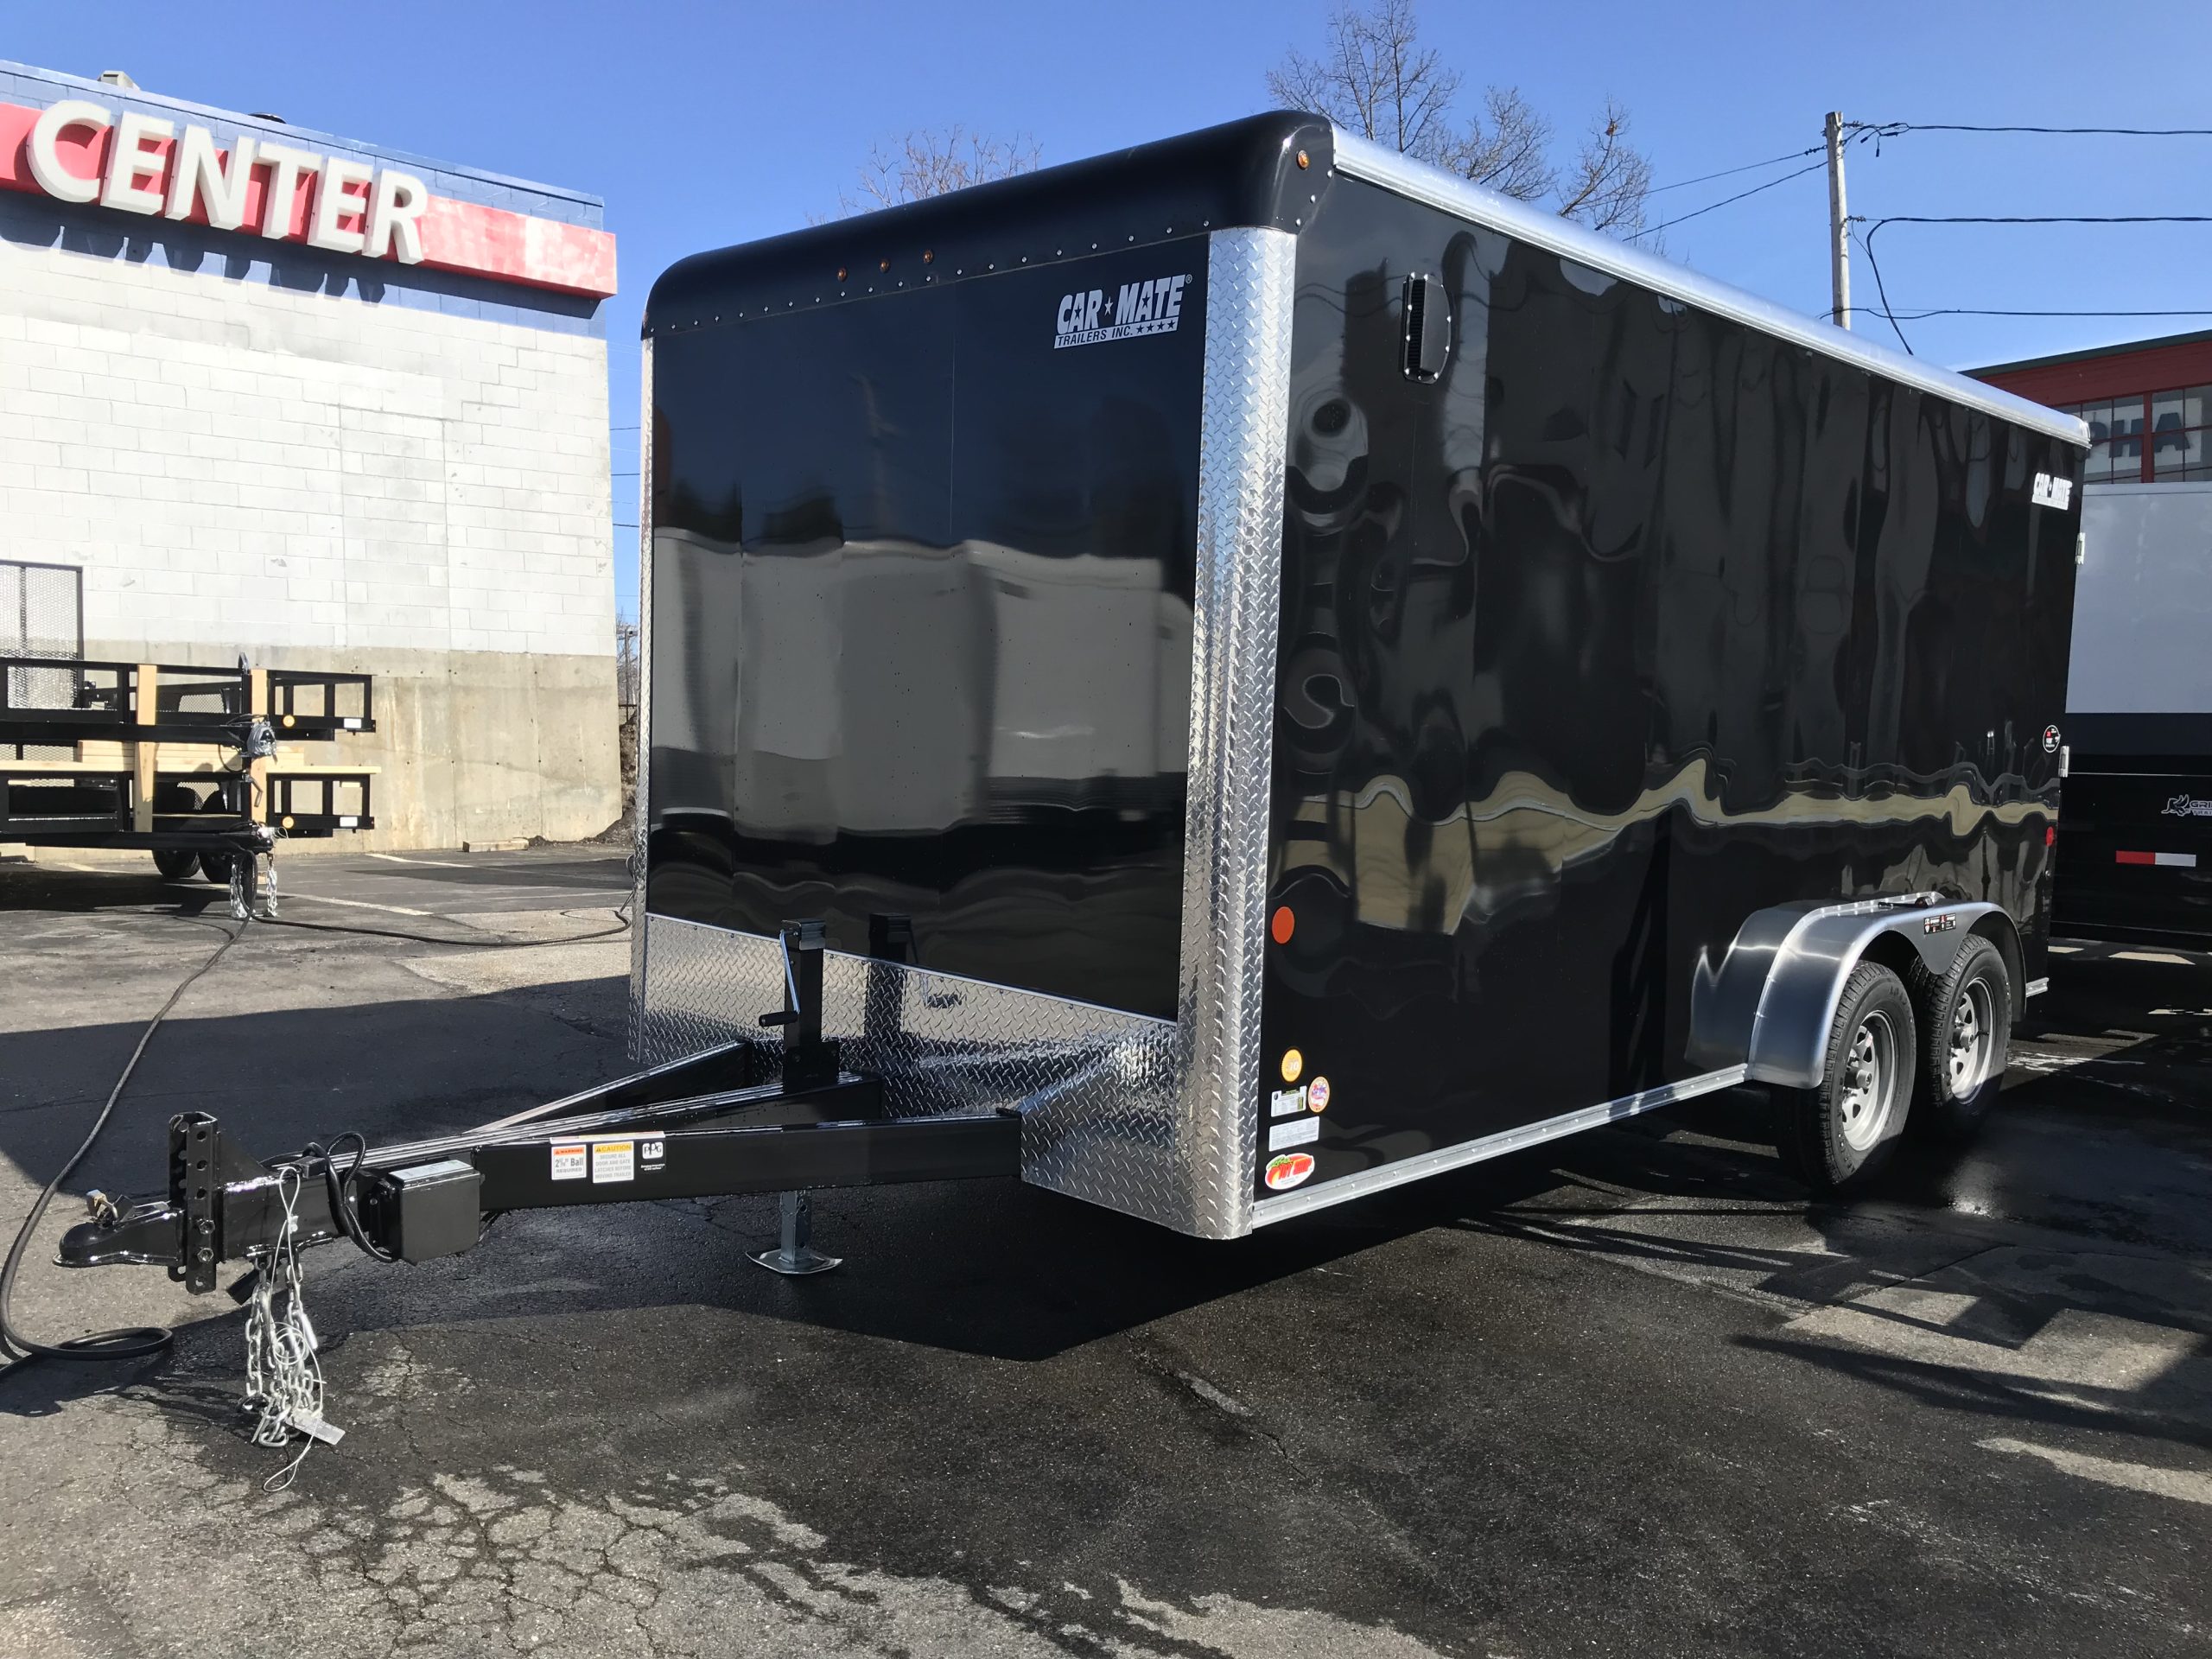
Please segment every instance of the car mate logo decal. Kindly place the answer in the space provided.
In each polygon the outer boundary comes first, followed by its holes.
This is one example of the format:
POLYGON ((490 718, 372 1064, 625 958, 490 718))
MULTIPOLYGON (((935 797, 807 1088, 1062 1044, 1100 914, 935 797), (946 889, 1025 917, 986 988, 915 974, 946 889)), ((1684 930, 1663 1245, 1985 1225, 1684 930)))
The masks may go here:
POLYGON ((1307 1087, 1308 1103, 1313 1111, 1318 1113, 1325 1110, 1331 1098, 1331 1085, 1325 1077, 1316 1077, 1307 1087))
POLYGON ((1115 290, 1098 289, 1063 295, 1056 315, 1055 349, 1109 342, 1145 335, 1173 333, 1179 328, 1184 289, 1192 278, 1187 273, 1122 284, 1115 290))
POLYGON ((2073 480, 2039 472, 2034 478, 2031 496, 2033 504, 2063 510, 2070 505, 2073 486, 2073 480))
POLYGON ((2184 792, 2171 798, 2161 810, 2161 816, 2172 816, 2179 817, 2212 817, 2212 800, 2194 799, 2184 792))
POLYGON ((1294 1153, 1274 1156, 1267 1164, 1263 1178, 1266 1185, 1272 1191, 1285 1191, 1300 1185, 1311 1176, 1315 1167, 1315 1159, 1311 1154, 1294 1153))

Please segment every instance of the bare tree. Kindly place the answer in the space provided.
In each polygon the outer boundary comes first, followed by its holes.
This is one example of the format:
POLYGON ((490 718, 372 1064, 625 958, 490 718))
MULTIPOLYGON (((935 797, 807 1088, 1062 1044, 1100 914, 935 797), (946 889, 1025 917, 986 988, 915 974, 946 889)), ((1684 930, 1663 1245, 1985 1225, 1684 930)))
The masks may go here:
POLYGON ((840 203, 846 214, 856 213, 931 197, 982 182, 1033 170, 1039 163, 1042 149, 1025 134, 1002 140, 976 134, 957 124, 943 129, 914 129, 892 145, 875 144, 858 170, 855 194, 841 194, 840 203))
POLYGON ((1632 238, 1641 231, 1651 175, 1649 160, 1628 142, 1628 113, 1617 100, 1609 99, 1571 166, 1563 171, 1549 158, 1554 130, 1516 87, 1492 86, 1484 92, 1482 111, 1462 120, 1456 113, 1464 77, 1421 41, 1415 0, 1355 0, 1331 15, 1323 51, 1311 58, 1294 48, 1267 78, 1271 94, 1281 103, 1324 115, 1364 137, 1522 200, 1552 200, 1560 215, 1632 238))
POLYGON ((1643 229, 1645 200, 1652 185, 1649 159, 1627 143, 1628 113, 1617 99, 1609 98, 1599 118, 1594 122, 1567 176, 1559 186, 1560 213, 1603 230, 1614 231, 1632 238, 1643 229))

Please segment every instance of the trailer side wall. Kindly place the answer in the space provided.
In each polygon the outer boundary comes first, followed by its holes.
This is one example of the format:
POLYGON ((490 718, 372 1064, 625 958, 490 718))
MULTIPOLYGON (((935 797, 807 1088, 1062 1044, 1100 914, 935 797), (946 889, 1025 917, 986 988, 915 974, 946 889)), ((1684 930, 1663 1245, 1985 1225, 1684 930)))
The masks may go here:
POLYGON ((1319 1196, 1267 1197, 1272 1155, 1298 1147, 1319 1187, 1386 1179, 1392 1166, 1700 1076, 1689 1055, 1692 987, 1754 910, 1785 900, 1932 890, 1999 903, 2018 923, 2038 974, 2059 766, 2043 734, 2063 710, 2077 509, 2035 505, 2037 476, 2079 482, 2076 447, 1726 319, 1359 180, 1336 180, 1300 238, 1270 846, 1271 903, 1289 910, 1291 936, 1268 953, 1255 1185, 1260 1213, 1319 1196), (1420 272, 1440 279, 1454 334, 1441 378, 1417 385, 1403 372, 1403 283, 1420 272))

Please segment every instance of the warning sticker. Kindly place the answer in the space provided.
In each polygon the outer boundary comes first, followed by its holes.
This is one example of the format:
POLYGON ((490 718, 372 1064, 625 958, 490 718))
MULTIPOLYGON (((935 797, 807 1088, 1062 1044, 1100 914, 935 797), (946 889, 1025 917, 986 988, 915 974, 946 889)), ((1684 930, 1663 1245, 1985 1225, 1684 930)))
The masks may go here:
POLYGON ((551 1148, 550 1178, 555 1181, 586 1179, 588 1173, 588 1148, 585 1143, 555 1143, 551 1148))
POLYGON ((1270 1126, 1268 1137, 1268 1150, 1272 1153, 1289 1147, 1316 1141, 1319 1138, 1320 1119, 1310 1114, 1302 1118, 1270 1126))
POLYGON ((635 1179, 634 1141, 625 1139, 617 1141, 597 1141, 591 1143, 591 1179, 594 1184, 627 1182, 635 1179))

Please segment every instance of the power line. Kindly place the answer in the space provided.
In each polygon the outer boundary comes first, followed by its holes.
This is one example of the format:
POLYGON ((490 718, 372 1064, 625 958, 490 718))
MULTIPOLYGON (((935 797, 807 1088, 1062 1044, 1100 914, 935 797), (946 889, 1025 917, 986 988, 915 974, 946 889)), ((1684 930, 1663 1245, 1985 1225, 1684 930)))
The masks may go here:
POLYGON ((1783 156, 1653 188, 1645 194, 1652 195, 1799 159, 1805 156, 1820 153, 1821 146, 1815 146, 1783 156))
MULTIPOLYGON (((2018 309, 1970 308, 1932 308, 1894 313, 1895 320, 1915 321, 1940 316, 1959 315, 2034 318, 2150 317, 2212 317, 2212 309, 2018 309)), ((1887 317, 1891 315, 1877 306, 1855 306, 1849 308, 1853 312, 1887 317)))
POLYGON ((2140 214, 2140 215, 1892 215, 1876 219, 1867 233, 1869 237, 1883 226, 1893 223, 1939 224, 2146 224, 2151 223, 2212 224, 2212 215, 2140 214))
POLYGON ((1909 131, 1941 131, 1984 133, 2010 133, 2066 136, 2188 137, 2212 137, 2212 128, 2177 128, 2154 129, 2099 126, 2076 127, 1996 124, 1847 122, 1847 128, 1880 137, 1895 137, 1909 131))
POLYGON ((1859 238, 1876 280, 1881 310, 1909 355, 1913 351, 1898 325, 1900 320, 1888 302, 1882 274, 1873 248, 1873 238, 1881 228, 1892 223, 2017 225, 2079 224, 2212 224, 2212 215, 1891 215, 1874 220, 1859 238))
POLYGON ((1639 233, 1643 236, 1656 235, 1660 232, 1760 193, 1810 173, 1824 169, 1827 162, 1823 160, 1796 169, 1726 198, 1664 222, 1639 233))
POLYGON ((1872 231, 1858 235, 1858 238, 1866 255, 1869 265, 1876 280, 1881 313, 1887 320, 1908 355, 1914 355, 1909 341, 1903 333, 1897 316, 1887 298, 1885 286, 1872 244, 1872 231))

